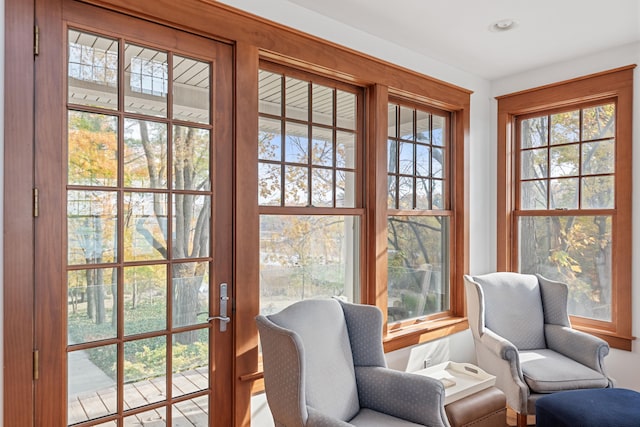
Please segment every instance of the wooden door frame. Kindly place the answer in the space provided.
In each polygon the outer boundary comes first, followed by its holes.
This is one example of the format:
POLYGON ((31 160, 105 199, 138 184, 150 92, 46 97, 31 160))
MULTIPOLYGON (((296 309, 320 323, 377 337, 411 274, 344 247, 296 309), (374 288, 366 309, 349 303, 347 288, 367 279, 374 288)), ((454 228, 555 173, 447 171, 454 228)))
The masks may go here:
POLYGON ((33 171, 34 139, 34 0, 5 0, 5 28, 4 131, 3 260, 4 265, 3 280, 3 425, 31 426, 34 422, 34 404, 32 383, 24 380, 33 376, 34 309, 33 305, 34 295, 33 265, 34 253, 33 189, 34 183, 33 171))

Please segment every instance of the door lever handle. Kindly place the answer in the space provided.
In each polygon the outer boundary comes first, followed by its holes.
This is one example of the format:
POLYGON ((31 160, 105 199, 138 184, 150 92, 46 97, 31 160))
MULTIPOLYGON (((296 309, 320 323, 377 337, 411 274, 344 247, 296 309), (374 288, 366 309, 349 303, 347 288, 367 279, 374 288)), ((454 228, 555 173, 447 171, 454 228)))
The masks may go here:
POLYGON ((227 329, 227 323, 231 321, 231 318, 227 314, 227 307, 229 299, 228 294, 228 287, 227 283, 220 283, 220 294, 219 311, 219 315, 209 317, 206 321, 220 320, 220 324, 219 328, 220 332, 225 332, 227 329))

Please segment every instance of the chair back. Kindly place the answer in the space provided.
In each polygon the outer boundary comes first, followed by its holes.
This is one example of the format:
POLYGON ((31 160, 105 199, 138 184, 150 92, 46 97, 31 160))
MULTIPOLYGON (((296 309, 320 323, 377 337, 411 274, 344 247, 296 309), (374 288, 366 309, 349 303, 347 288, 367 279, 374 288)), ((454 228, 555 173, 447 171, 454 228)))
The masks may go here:
POLYGON ((505 338, 515 345, 518 350, 542 349, 546 347, 544 327, 544 314, 539 279, 534 275, 506 272, 498 272, 476 276, 471 279, 481 287, 484 298, 484 316, 485 326, 497 334, 505 338))
MULTIPOLYGON (((311 299, 295 303, 280 312, 266 317, 271 322, 280 327, 293 332, 297 339, 297 349, 302 359, 302 379, 304 386, 304 398, 306 405, 332 417, 347 421, 357 414, 360 408, 356 383, 353 357, 344 312, 339 302, 332 299, 311 299)), ((266 381, 269 360, 263 349, 264 368, 266 381)), ((261 329, 261 340, 268 339, 261 329)), ((267 382, 267 398, 269 393, 267 382)), ((284 371, 283 375, 290 374, 284 371)))

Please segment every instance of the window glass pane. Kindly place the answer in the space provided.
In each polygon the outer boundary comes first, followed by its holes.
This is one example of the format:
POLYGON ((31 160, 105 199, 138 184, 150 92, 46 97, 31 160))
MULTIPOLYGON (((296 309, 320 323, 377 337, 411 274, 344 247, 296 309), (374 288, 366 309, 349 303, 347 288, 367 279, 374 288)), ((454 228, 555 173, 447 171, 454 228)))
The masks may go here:
POLYGON ((521 148, 533 148, 548 145, 548 116, 543 116, 524 120, 522 121, 521 128, 521 148))
POLYGON ((166 330, 167 326, 166 318, 167 312, 166 298, 167 294, 167 265, 143 265, 145 266, 127 267, 124 270, 124 335, 132 335, 149 332, 166 330))
POLYGON ((295 163, 308 163, 308 153, 309 149, 308 144, 308 126, 289 122, 287 122, 286 125, 285 154, 285 161, 295 163))
POLYGON ((398 137, 396 133, 397 127, 397 121, 396 116, 397 106, 393 104, 389 104, 388 107, 388 136, 394 138, 398 137))
POLYGON ((195 258, 199 258, 209 256, 209 245, 211 209, 211 196, 177 193, 173 195, 173 213, 172 218, 173 224, 172 255, 174 259, 195 258))
POLYGON ((289 118, 301 120, 308 120, 309 99, 308 82, 303 81, 290 77, 285 77, 286 83, 286 116, 289 118))
POLYGON ((348 132, 338 131, 336 133, 336 167, 354 169, 356 168, 356 134, 348 132))
POLYGON ((209 385, 209 344, 208 329, 200 329, 198 330, 175 334, 173 337, 172 356, 172 395, 175 397, 207 389, 209 385))
POLYGON ((304 167, 286 166, 285 169, 285 182, 284 186, 285 202, 285 206, 307 206, 310 202, 309 197, 308 168, 304 167))
POLYGON ((420 144, 416 144, 416 175, 425 177, 430 175, 430 147, 425 145, 420 144))
MULTIPOLYGON (((197 324, 206 323, 209 311, 209 263, 205 262, 189 262, 173 264, 172 269, 173 317, 173 327, 188 326, 197 324)), ((195 340, 199 331, 195 330, 184 333, 191 337, 186 340, 195 340)))
POLYGON ((67 358, 68 370, 68 411, 67 416, 69 425, 97 418, 117 412, 117 387, 116 378, 117 356, 116 344, 83 350, 70 351, 67 358))
POLYGON ((281 116, 282 90, 282 76, 265 70, 259 70, 259 112, 277 116, 281 116))
POLYGON ((168 231, 167 226, 168 204, 167 195, 159 193, 140 193, 126 192, 124 199, 124 212, 126 220, 124 226, 124 257, 126 261, 147 260, 158 260, 167 258, 167 243, 168 231))
POLYGON ((431 203, 430 180, 426 178, 417 178, 416 181, 416 209, 421 209, 425 210, 430 209, 431 203))
POLYGON ((210 124, 210 90, 211 68, 209 63, 173 55, 173 115, 174 119, 198 123, 210 124))
POLYGON ((414 177, 399 177, 399 186, 398 190, 399 194, 399 204, 398 208, 406 210, 413 209, 414 205, 413 201, 414 189, 414 177))
POLYGON ((591 142, 582 144, 582 166, 584 175, 594 174, 615 173, 615 140, 607 140, 603 141, 591 142))
POLYGON ((200 397, 189 400, 182 401, 173 405, 172 412, 172 426, 187 426, 191 425, 196 426, 207 426, 209 418, 209 401, 208 394, 200 397))
POLYGON ((357 110, 357 98, 355 94, 336 89, 337 103, 336 107, 337 119, 336 127, 352 130, 356 130, 357 110))
POLYGON ((117 286, 117 270, 113 268, 102 268, 100 269, 92 269, 74 270, 67 273, 68 323, 68 345, 79 344, 117 337, 117 312, 116 304, 117 286))
POLYGON ((258 190, 259 204, 265 206, 279 206, 282 202, 282 188, 281 167, 282 166, 264 163, 259 163, 258 178, 258 190))
POLYGON ((579 166, 579 145, 574 144, 572 145, 568 145, 553 147, 549 150, 550 162, 550 176, 553 177, 574 176, 578 174, 579 166))
POLYGON ((388 221, 388 322, 392 322, 424 316, 449 310, 449 281, 448 277, 449 243, 449 218, 440 216, 389 216, 388 221))
POLYGON ((277 120, 260 117, 259 122, 258 151, 258 158, 261 160, 266 160, 281 161, 282 157, 282 146, 281 121, 277 120))
POLYGON ((124 183, 126 187, 145 188, 167 188, 167 125, 162 123, 131 119, 125 119, 124 132, 124 183))
POLYGON ((600 176, 598 177, 588 177, 582 178, 582 209, 614 209, 615 193, 615 178, 612 176, 600 176))
POLYGON ((312 171, 312 205, 316 207, 333 207, 333 191, 335 187, 333 180, 333 171, 330 169, 324 169, 314 168, 312 171))
POLYGON ((583 109, 583 140, 589 140, 605 138, 611 138, 615 136, 615 103, 603 105, 583 109))
POLYGON ((550 126, 551 144, 561 144, 575 142, 579 141, 580 135, 580 113, 578 109, 574 111, 564 112, 551 115, 550 122, 550 126))
POLYGON ((541 180, 537 180, 535 181, 527 181, 521 183, 520 192, 520 201, 521 209, 525 210, 540 209, 547 209, 547 181, 541 180))
POLYGON ((578 209, 578 190, 579 180, 576 178, 570 178, 568 179, 556 179, 550 180, 550 194, 549 209, 578 209))
POLYGON ((199 129, 191 127, 181 126, 175 125, 173 131, 173 165, 174 189, 179 190, 191 190, 204 191, 211 189, 209 172, 210 164, 209 154, 210 140, 210 131, 206 129, 199 129))
POLYGON ((415 162, 414 157, 414 143, 400 142, 399 145, 399 173, 409 175, 413 175, 415 162))
POLYGON ((311 150, 312 156, 312 165, 330 166, 329 167, 333 165, 334 152, 333 147, 333 133, 331 129, 322 128, 313 126, 312 131, 312 145, 311 150))
POLYGON ((68 191, 67 198, 67 212, 68 264, 73 265, 106 263, 115 261, 117 252, 117 193, 104 191, 68 191))
POLYGON ((68 30, 68 103, 116 110, 118 106, 118 41, 75 30, 68 30))
POLYGON ((522 152, 521 175, 521 179, 547 178, 547 156, 548 150, 544 148, 542 149, 528 150, 522 152))
POLYGON ((389 140, 388 143, 388 173, 398 173, 397 155, 397 151, 398 143, 394 140, 389 140))
POLYGON ((519 271, 523 273, 539 273, 550 279, 567 283, 569 287, 569 300, 568 309, 570 314, 606 321, 611 321, 611 267, 612 257, 611 224, 612 220, 611 216, 550 216, 548 217, 523 217, 519 219, 519 271))
POLYGON ((445 150, 441 148, 432 148, 431 169, 431 176, 435 178, 439 178, 443 179, 445 176, 445 168, 447 163, 447 159, 445 157, 445 150))
POLYGON ((124 401, 132 408, 140 407, 150 403, 158 402, 166 399, 166 336, 157 337, 124 342, 124 401))
POLYGON ((167 53, 153 49, 126 43, 125 50, 125 111, 159 117, 167 117, 168 70, 167 53))
MULTIPOLYGON (((133 415, 124 418, 124 427, 141 427, 145 426, 162 427, 166 427, 166 411, 164 407, 160 407, 158 408, 133 415)), ((113 425, 116 426, 115 422, 113 425)))
POLYGON ((389 209, 398 209, 397 190, 397 176, 389 176, 388 179, 388 205, 387 203, 389 209))
POLYGON ((336 207, 344 207, 351 208, 356 207, 357 194, 356 193, 356 173, 340 170, 336 170, 336 207))
POLYGON ((446 118, 441 116, 433 115, 431 116, 432 122, 432 128, 431 143, 436 146, 443 146, 447 145, 446 137, 447 133, 446 126, 446 118))
POLYGON ((413 116, 414 110, 408 107, 400 106, 400 138, 413 141, 415 136, 414 131, 414 118, 413 116))
POLYGON ((430 142, 430 124, 429 120, 430 114, 423 111, 417 110, 416 113, 416 137, 417 141, 428 143, 430 142))
POLYGON ((299 300, 318 297, 342 296, 353 302, 359 302, 359 254, 360 222, 357 217, 335 215, 325 216, 261 215, 260 220, 260 313, 265 314, 275 313, 299 300))
POLYGON ((314 123, 324 124, 329 126, 333 125, 333 89, 328 87, 316 84, 312 84, 312 119, 314 123))
POLYGON ((446 200, 444 190, 444 180, 431 179, 432 193, 432 209, 447 209, 446 200))
POLYGON ((116 186, 118 162, 117 157, 117 135, 118 117, 92 113, 75 111, 68 111, 68 183, 72 185, 95 186, 116 186))

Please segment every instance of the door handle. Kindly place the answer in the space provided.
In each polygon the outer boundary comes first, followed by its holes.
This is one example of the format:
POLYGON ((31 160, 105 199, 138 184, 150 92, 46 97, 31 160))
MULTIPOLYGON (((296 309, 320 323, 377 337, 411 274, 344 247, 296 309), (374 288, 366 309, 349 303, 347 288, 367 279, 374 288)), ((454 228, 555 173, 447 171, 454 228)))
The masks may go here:
POLYGON ((207 319, 209 322, 213 320, 220 320, 220 324, 219 328, 220 332, 225 332, 227 329, 227 323, 231 321, 231 318, 227 314, 227 308, 229 299, 228 294, 228 287, 227 283, 220 283, 220 288, 219 316, 212 316, 207 319))

